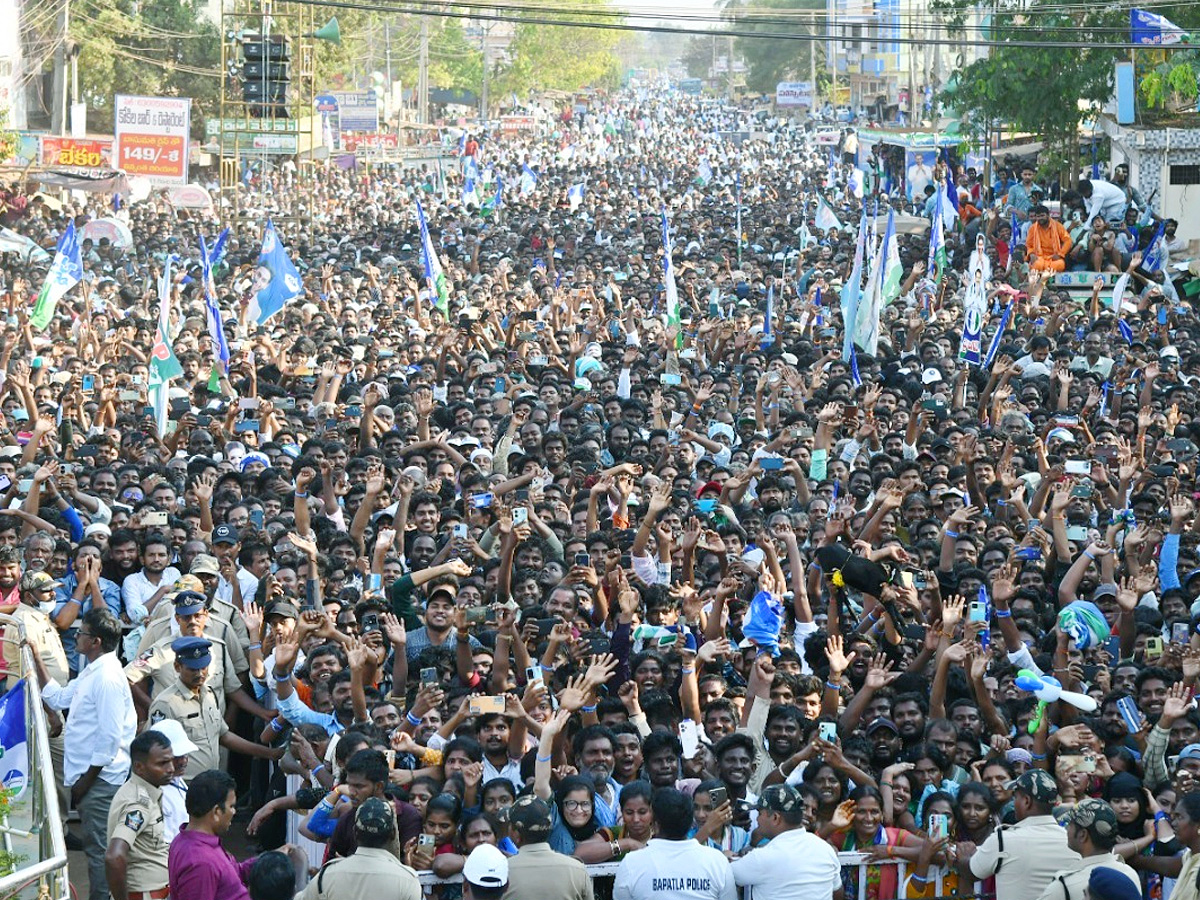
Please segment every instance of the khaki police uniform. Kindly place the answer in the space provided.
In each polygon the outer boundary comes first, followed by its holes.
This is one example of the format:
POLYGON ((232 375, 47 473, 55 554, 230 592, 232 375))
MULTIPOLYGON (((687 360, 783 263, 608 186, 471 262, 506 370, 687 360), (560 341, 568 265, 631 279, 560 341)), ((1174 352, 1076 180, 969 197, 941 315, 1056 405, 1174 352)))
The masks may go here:
POLYGON ((521 846, 517 855, 509 858, 509 884, 502 900, 594 900, 592 881, 584 864, 578 860, 555 852, 548 843, 540 842, 521 846))
MULTIPOLYGON (((245 623, 230 604, 216 601, 212 609, 203 634, 207 639, 223 641, 228 649, 234 670, 239 677, 249 671, 249 664, 245 650, 250 643, 245 623)), ((175 608, 170 604, 160 604, 156 609, 155 614, 147 625, 138 648, 138 657, 162 640, 179 636, 171 629, 175 608), (159 609, 164 611, 162 615, 158 615, 159 609)))
POLYGON ((150 784, 135 774, 131 774, 129 780, 119 788, 113 798, 107 820, 107 840, 121 839, 129 845, 127 861, 127 887, 130 893, 148 894, 161 892, 163 897, 168 883, 168 859, 169 845, 165 839, 163 815, 161 805, 161 789, 150 784))
POLYGON ((1016 824, 1000 826, 979 846, 968 862, 974 878, 983 879, 995 874, 997 900, 1031 900, 1037 898, 1063 868, 1078 862, 1081 856, 1067 846, 1067 831, 1050 815, 1029 816, 1016 824))
MULTIPOLYGON (((70 675, 67 660, 58 630, 48 615, 22 601, 10 615, 22 622, 27 640, 36 647, 49 675, 61 685, 67 685, 70 675)), ((19 679, 30 673, 22 672, 20 646, 16 627, 5 627, 3 656, 8 674, 8 686, 10 690, 19 679)))
POLYGON ((1141 893, 1141 884, 1139 874, 1120 857, 1111 852, 1107 852, 1083 858, 1075 865, 1059 872, 1041 894, 1039 900, 1084 900, 1089 896, 1088 887, 1092 869, 1099 867, 1111 868, 1119 871, 1130 879, 1131 889, 1141 893))
POLYGON ((150 728, 163 719, 172 719, 180 723, 189 739, 199 748, 190 753, 188 765, 184 778, 188 780, 209 769, 220 768, 220 738, 230 730, 224 719, 219 693, 207 683, 195 694, 176 678, 175 683, 161 692, 157 692, 149 709, 150 728))
MULTIPOLYGON (((177 683, 177 675, 174 668, 175 654, 171 644, 179 638, 167 634, 125 667, 125 673, 129 681, 136 684, 148 679, 152 679, 153 696, 177 683)), ((242 687, 235 671, 225 643, 206 634, 204 638, 212 643, 212 659, 209 667, 208 684, 216 686, 221 713, 224 714, 226 704, 225 696, 242 687)))
POLYGON ((399 861, 393 853, 386 849, 359 846, 351 856, 328 861, 308 884, 296 900, 344 900, 348 898, 369 898, 373 900, 422 900, 422 891, 417 872, 399 861))

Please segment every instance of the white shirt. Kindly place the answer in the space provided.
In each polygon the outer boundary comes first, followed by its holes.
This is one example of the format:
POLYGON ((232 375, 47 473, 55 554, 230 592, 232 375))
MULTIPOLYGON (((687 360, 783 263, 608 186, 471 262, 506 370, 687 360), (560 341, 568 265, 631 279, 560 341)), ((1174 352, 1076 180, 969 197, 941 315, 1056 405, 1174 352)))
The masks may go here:
MULTIPOLYGON (((246 569, 238 567, 237 575, 243 607, 247 604, 253 602, 258 585, 259 579, 246 569)), ((232 584, 220 575, 218 585, 214 594, 215 599, 233 605, 233 591, 232 584)))
POLYGON ((801 828, 797 828, 783 833, 774 838, 764 847, 758 848, 732 863, 732 871, 738 887, 752 886, 749 900, 831 900, 834 892, 842 888, 841 869, 837 854, 827 842, 801 828))
POLYGON ((78 677, 64 686, 51 679, 42 692, 43 699, 49 707, 59 710, 69 710, 64 731, 64 784, 71 787, 93 766, 103 767, 99 777, 108 783, 119 786, 128 779, 131 763, 128 747, 136 735, 137 719, 127 679, 116 653, 110 652, 102 655, 83 669, 78 677))
POLYGON ((1100 215, 1109 221, 1116 221, 1122 218, 1129 201, 1122 189, 1115 184, 1097 179, 1091 179, 1093 192, 1091 197, 1084 199, 1089 223, 1095 216, 1100 215))
POLYGON ((142 625, 149 614, 145 604, 164 584, 171 585, 182 576, 177 568, 169 566, 162 571, 158 584, 150 582, 143 570, 128 575, 123 581, 121 590, 124 609, 131 622, 136 625, 142 625))
POLYGON ((652 838, 644 849, 628 854, 620 863, 615 879, 613 891, 613 900, 736 900, 737 894, 729 863, 722 852, 691 839, 679 841, 652 838))
POLYGON ((188 822, 189 817, 185 807, 185 800, 188 787, 182 778, 175 778, 162 788, 161 804, 164 820, 163 833, 165 841, 169 844, 179 832, 181 827, 188 822))

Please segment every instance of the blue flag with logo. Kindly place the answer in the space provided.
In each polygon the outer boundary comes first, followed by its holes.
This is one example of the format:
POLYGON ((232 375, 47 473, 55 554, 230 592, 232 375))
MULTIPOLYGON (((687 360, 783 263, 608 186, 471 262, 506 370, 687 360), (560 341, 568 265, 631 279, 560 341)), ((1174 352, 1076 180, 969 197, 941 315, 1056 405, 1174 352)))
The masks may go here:
POLYGON ((1013 305, 1011 300, 1005 308, 1000 322, 989 346, 983 363, 984 367, 990 368, 998 354, 1004 332, 1007 327, 1012 311, 1013 305))
POLYGON ((0 700, 0 776, 0 782, 6 790, 14 791, 17 797, 21 796, 27 787, 29 772, 28 743, 26 719, 26 706, 24 694, 25 681, 21 678, 0 700))
POLYGON ((260 326, 282 310, 285 304, 302 293, 302 284, 299 272, 288 256, 272 223, 268 221, 264 234, 260 255, 254 275, 249 313, 260 326))

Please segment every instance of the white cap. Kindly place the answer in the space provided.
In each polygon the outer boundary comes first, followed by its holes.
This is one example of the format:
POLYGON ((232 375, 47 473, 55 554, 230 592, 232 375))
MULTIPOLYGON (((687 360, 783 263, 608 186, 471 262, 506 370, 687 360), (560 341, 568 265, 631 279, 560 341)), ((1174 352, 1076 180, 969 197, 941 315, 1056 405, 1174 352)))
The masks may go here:
POLYGON ((490 844, 480 844, 474 848, 468 857, 462 871, 463 877, 468 883, 487 888, 499 888, 508 884, 509 870, 507 859, 498 848, 490 844))
POLYGON ((182 726, 178 721, 171 719, 164 719, 158 722, 153 723, 151 729, 164 736, 170 744, 173 757, 186 756, 200 749, 187 736, 182 726))

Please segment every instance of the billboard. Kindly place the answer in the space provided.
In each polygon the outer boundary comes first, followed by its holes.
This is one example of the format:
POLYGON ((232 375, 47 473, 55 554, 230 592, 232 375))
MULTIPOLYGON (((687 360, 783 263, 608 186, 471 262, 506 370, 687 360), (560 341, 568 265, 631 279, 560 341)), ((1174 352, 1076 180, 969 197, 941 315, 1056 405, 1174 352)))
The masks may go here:
POLYGON ((157 186, 187 184, 190 117, 190 99, 117 95, 115 99, 115 119, 114 136, 116 152, 115 166, 131 176, 144 176, 157 186))
POLYGON ((336 92, 332 95, 336 100, 340 132, 363 132, 374 133, 378 131, 379 119, 377 98, 373 90, 358 92, 336 92))
POLYGON ((813 107, 813 82, 779 82, 776 88, 776 105, 780 107, 813 107))
POLYGON ((41 165, 48 167, 64 167, 94 169, 108 169, 112 167, 112 155, 113 141, 109 139, 82 139, 44 135, 40 137, 39 158, 41 165))

